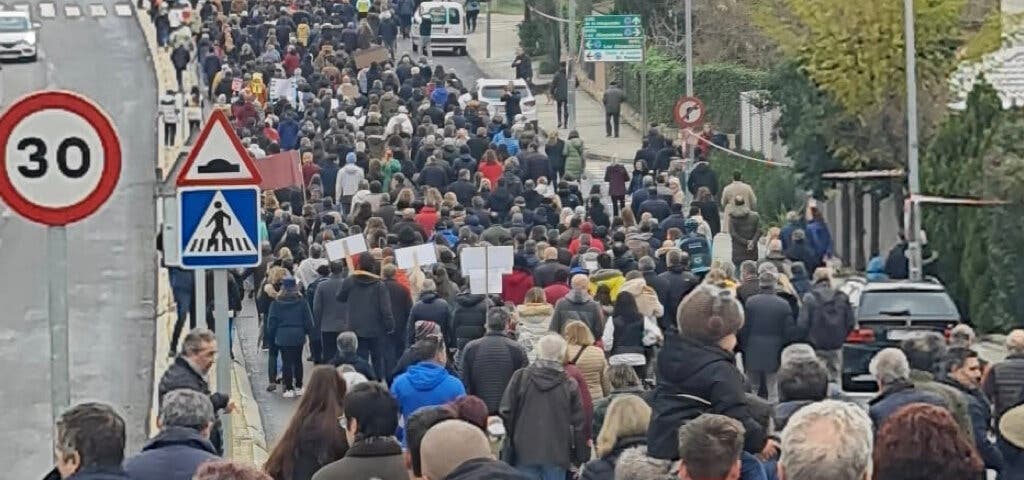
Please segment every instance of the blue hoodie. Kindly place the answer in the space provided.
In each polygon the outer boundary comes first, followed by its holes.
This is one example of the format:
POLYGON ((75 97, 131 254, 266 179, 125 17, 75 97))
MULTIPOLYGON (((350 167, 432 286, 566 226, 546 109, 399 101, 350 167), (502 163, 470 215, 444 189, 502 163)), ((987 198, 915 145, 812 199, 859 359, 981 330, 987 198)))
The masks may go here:
MULTIPOLYGON (((396 377, 393 382, 391 388, 392 394, 399 403, 403 419, 408 419, 411 414, 422 407, 443 405, 466 394, 462 382, 456 377, 452 375, 442 366, 430 360, 420 362, 408 368, 406 372, 396 377)), ((404 442, 404 432, 399 432, 399 438, 404 442)))
POLYGON ((885 260, 880 256, 875 256, 870 259, 867 265, 866 277, 869 282, 883 281, 888 280, 888 276, 885 272, 885 260))
POLYGON ((298 148, 298 139, 300 128, 299 123, 294 119, 289 116, 284 118, 279 125, 277 130, 280 138, 280 146, 282 151, 293 150, 298 148))

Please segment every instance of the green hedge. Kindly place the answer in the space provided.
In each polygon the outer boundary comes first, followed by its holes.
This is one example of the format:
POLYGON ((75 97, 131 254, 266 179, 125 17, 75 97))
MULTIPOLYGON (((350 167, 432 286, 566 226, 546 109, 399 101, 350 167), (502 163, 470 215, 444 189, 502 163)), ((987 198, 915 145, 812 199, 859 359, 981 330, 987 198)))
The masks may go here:
MULTIPOLYGON (((721 132, 738 133, 740 129, 739 94, 744 91, 765 89, 768 79, 767 72, 731 64, 708 64, 694 66, 694 93, 704 102, 708 112, 708 118, 721 132)), ((685 94, 685 63, 655 48, 650 48, 644 63, 630 64, 619 70, 619 75, 630 104, 639 109, 641 92, 640 73, 646 69, 648 85, 648 113, 650 122, 673 124, 673 108, 678 98, 685 94)))
MULTIPOLYGON (((733 171, 740 171, 745 182, 751 185, 757 197, 757 208, 763 227, 780 226, 784 223, 785 213, 798 207, 802 202, 798 189, 796 175, 791 168, 755 162, 733 156, 717 150, 711 153, 709 163, 717 176, 722 189, 731 182, 733 171)), ((756 152, 750 155, 757 157, 756 152)))

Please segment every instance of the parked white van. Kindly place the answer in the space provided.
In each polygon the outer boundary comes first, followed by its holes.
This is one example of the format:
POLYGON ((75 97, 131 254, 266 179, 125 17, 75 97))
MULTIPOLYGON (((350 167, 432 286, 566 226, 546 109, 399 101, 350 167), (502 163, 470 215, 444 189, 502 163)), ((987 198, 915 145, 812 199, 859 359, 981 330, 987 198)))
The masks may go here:
POLYGON ((441 50, 451 50, 454 54, 466 55, 467 37, 464 24, 464 8, 462 2, 450 1, 423 1, 413 16, 411 32, 412 47, 413 51, 419 51, 422 44, 420 37, 420 25, 424 17, 429 15, 432 22, 432 34, 430 38, 430 47, 431 53, 441 50))

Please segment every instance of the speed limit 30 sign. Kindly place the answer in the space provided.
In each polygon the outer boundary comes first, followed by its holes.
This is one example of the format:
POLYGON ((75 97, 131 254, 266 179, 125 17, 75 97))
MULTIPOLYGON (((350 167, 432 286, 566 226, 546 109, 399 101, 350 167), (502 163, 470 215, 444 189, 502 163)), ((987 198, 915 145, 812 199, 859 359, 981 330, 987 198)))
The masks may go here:
POLYGON ((91 215, 109 199, 119 180, 121 168, 121 145, 110 118, 91 101, 77 94, 61 91, 46 91, 28 95, 15 102, 0 118, 0 197, 11 208, 28 219, 51 226, 60 226, 75 222, 91 215))

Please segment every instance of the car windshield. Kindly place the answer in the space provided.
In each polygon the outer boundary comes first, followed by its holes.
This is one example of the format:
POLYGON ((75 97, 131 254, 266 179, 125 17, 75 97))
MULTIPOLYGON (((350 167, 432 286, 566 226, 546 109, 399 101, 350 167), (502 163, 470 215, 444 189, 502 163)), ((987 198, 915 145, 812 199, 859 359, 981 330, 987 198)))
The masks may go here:
MULTIPOLYGON (((493 85, 489 86, 484 86, 481 90, 480 95, 482 98, 495 99, 499 99, 505 92, 505 86, 501 85, 493 85)), ((526 87, 527 86, 516 86, 515 89, 523 99, 531 95, 526 87)))
POLYGON ((27 18, 20 17, 0 17, 0 32, 22 32, 30 30, 30 24, 27 18))
POLYGON ((864 292, 861 297, 859 306, 858 316, 941 316, 946 317, 958 315, 956 307, 947 294, 943 292, 927 291, 887 291, 883 292, 864 292))

